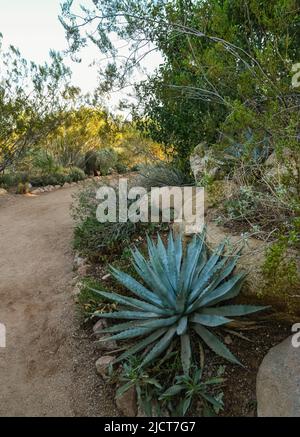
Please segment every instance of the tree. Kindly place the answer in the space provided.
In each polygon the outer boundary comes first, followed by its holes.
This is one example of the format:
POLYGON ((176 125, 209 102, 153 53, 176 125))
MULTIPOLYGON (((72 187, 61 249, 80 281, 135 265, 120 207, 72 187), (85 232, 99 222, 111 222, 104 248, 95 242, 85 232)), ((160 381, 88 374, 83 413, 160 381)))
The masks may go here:
POLYGON ((244 142, 245 132, 249 130, 253 133, 255 146, 264 144, 266 138, 271 149, 283 144, 299 150, 299 125, 299 92, 291 87, 291 66, 300 60, 299 2, 295 0, 275 0, 268 2, 261 0, 159 0, 155 2, 141 1, 110 0, 94 1, 94 9, 82 8, 82 14, 74 13, 75 2, 68 0, 63 5, 61 20, 67 32, 71 50, 75 52, 90 41, 98 46, 101 51, 113 58, 106 70, 105 89, 116 83, 124 87, 133 70, 150 50, 159 50, 164 58, 164 62, 152 77, 136 87, 140 101, 135 112, 143 129, 155 139, 174 147, 175 154, 183 167, 187 167, 187 158, 192 148, 203 139, 211 146, 226 147, 232 144, 244 142), (120 62, 115 43, 116 36, 130 43, 129 55, 124 63, 120 62))
POLYGON ((63 63, 61 55, 53 51, 50 52, 51 62, 43 65, 38 65, 23 58, 18 49, 12 46, 5 53, 2 49, 2 38, 0 34, 0 172, 16 163, 30 147, 39 142, 41 138, 45 138, 52 129, 59 124, 64 113, 71 105, 78 94, 79 90, 70 85, 71 72, 63 63))

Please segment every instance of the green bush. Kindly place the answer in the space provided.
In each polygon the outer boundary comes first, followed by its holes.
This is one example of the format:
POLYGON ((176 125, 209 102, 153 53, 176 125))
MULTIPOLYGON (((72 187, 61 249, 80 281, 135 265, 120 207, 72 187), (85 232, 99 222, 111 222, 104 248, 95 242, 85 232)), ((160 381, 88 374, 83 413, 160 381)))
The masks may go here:
POLYGON ((29 193, 30 189, 30 186, 28 182, 23 183, 21 182, 20 182, 17 187, 16 192, 16 194, 25 194, 29 193))
POLYGON ((110 169, 114 169, 116 166, 118 162, 118 156, 116 152, 111 148, 104 148, 106 149, 102 149, 97 152, 97 157, 98 165, 101 175, 105 176, 109 174, 110 169))
POLYGON ((85 173, 81 169, 74 167, 63 169, 56 172, 48 174, 43 174, 35 175, 30 177, 30 182, 34 187, 38 186, 57 185, 62 185, 65 183, 77 182, 86 178, 85 173))
MULTIPOLYGON (((225 380, 221 377, 224 368, 220 367, 216 377, 212 377, 206 380, 203 377, 202 370, 196 367, 192 368, 191 375, 179 375, 174 371, 169 371, 167 379, 161 368, 154 368, 145 370, 141 365, 141 359, 132 357, 129 361, 123 363, 122 370, 115 378, 119 386, 116 396, 120 397, 131 388, 135 388, 137 396, 138 405, 147 417, 161 417, 167 414, 176 417, 183 417, 189 413, 192 407, 197 407, 197 415, 206 416, 211 416, 219 413, 223 408, 223 392, 218 390, 220 386, 225 380)), ((115 376, 111 370, 112 381, 115 376)), ((164 370, 168 370, 167 365, 164 370)), ((170 354, 173 359, 174 355, 170 354)))
POLYGON ((126 165, 121 162, 117 162, 114 167, 116 171, 120 174, 124 174, 128 172, 128 169, 126 165))
POLYGON ((116 223, 109 222, 101 223, 96 219, 96 211, 98 204, 96 197, 96 192, 105 182, 92 182, 74 195, 74 201, 72 207, 72 215, 76 223, 74 231, 74 247, 81 253, 93 260, 98 260, 107 255, 111 255, 114 253, 121 253, 126 246, 130 243, 135 235, 145 235, 146 232, 152 229, 153 225, 146 223, 133 223, 130 221, 123 223, 116 222, 116 223))
POLYGON ((86 177, 86 176, 83 170, 77 167, 70 167, 67 172, 71 182, 77 182, 85 179, 86 177))
POLYGON ((15 172, 13 173, 10 172, 0 175, 0 187, 5 188, 16 187, 20 183, 24 183, 28 182, 29 177, 27 172, 15 172))
POLYGON ((166 163, 158 163, 160 164, 144 165, 139 167, 139 171, 140 175, 139 185, 143 186, 149 191, 152 187, 175 186, 183 186, 191 184, 192 182, 191 178, 184 173, 179 169, 172 164, 166 163))
POLYGON ((300 276, 299 263, 297 260, 297 254, 299 253, 300 245, 300 220, 296 219, 293 223, 293 228, 288 235, 279 235, 276 241, 268 247, 264 263, 262 267, 264 282, 261 294, 263 295, 272 295, 281 297, 282 303, 286 305, 291 314, 299 310, 299 299, 296 297, 300 288, 300 276))
POLYGON ((102 312, 106 312, 111 310, 113 304, 107 303, 96 293, 91 290, 91 288, 103 285, 98 281, 92 278, 87 277, 82 280, 82 282, 79 286, 80 288, 80 292, 76 298, 76 302, 81 313, 85 317, 86 321, 92 318, 95 311, 102 312))

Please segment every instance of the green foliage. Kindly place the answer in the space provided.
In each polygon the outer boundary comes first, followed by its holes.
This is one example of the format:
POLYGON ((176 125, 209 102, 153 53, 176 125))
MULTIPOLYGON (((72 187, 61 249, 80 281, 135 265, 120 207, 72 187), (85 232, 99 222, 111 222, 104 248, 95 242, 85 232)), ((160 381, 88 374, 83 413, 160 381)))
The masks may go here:
POLYGON ((214 389, 214 386, 219 387, 225 380, 221 377, 224 368, 219 367, 218 376, 203 381, 201 370, 195 367, 191 368, 191 376, 187 375, 177 375, 174 369, 169 373, 168 377, 174 384, 168 388, 168 384, 160 368, 152 368, 145 370, 141 365, 141 359, 136 357, 131 357, 131 359, 123 363, 121 370, 116 374, 111 366, 110 372, 111 382, 118 382, 119 387, 117 391, 117 396, 121 396, 127 391, 133 387, 136 391, 138 404, 141 410, 149 417, 158 417, 165 416, 166 414, 177 417, 183 417, 187 415, 196 402, 201 402, 201 411, 197 410, 197 414, 204 416, 211 416, 219 413, 223 408, 223 393, 214 389))
POLYGON ((282 185, 274 185, 269 183, 266 185, 258 185, 256 186, 239 184, 228 200, 223 201, 221 208, 222 216, 220 220, 223 224, 232 226, 239 225, 245 232, 249 231, 265 236, 269 233, 277 229, 281 229, 283 233, 287 233, 299 209, 299 203, 294 194, 282 185))
POLYGON ((77 182, 85 179, 86 177, 85 173, 80 169, 75 167, 67 168, 63 168, 59 167, 51 173, 43 172, 44 173, 28 176, 28 179, 33 187, 52 185, 61 185, 61 187, 65 183, 77 182))
MULTIPOLYGON (((76 223, 74 234, 74 246, 78 251, 91 259, 96 261, 107 255, 111 256, 116 253, 122 253, 123 249, 128 246, 136 235, 144 235, 148 230, 152 228, 152 224, 138 222, 134 224, 130 221, 120 223, 109 222, 101 223, 97 220, 96 211, 98 204, 96 197, 96 192, 106 181, 98 183, 91 183, 74 195, 74 201, 72 207, 72 215, 76 223)), ((118 206, 118 191, 117 193, 117 208, 118 206)))
MULTIPOLYGON (((297 148, 299 111, 298 104, 298 90, 291 88, 291 69, 293 64, 299 62, 300 56, 299 10, 297 0, 275 0, 269 3, 258 0, 243 2, 239 0, 227 1, 212 0, 206 1, 171 0, 154 2, 143 1, 103 0, 90 9, 87 4, 80 19, 76 11, 79 2, 64 1, 61 20, 74 53, 90 41, 111 58, 103 82, 105 91, 111 90, 116 83, 120 86, 124 86, 131 81, 133 71, 140 60, 137 54, 147 41, 150 48, 155 47, 162 55, 162 61, 154 73, 137 86, 138 98, 135 115, 141 129, 155 140, 167 146, 173 146, 171 153, 177 158, 181 169, 188 172, 187 158, 195 145, 204 140, 212 147, 216 145, 227 149, 230 143, 229 138, 237 144, 245 144, 244 133, 250 129, 253 135, 252 143, 245 146, 256 149, 267 137, 271 149, 287 147, 297 148), (126 62, 120 63, 116 54, 116 34, 120 39, 129 41, 129 54, 126 62)), ((147 55, 144 48, 142 59, 147 55)))
POLYGON ((297 295, 300 285, 300 274, 299 265, 297 262, 297 256, 300 246, 300 224, 299 220, 294 220, 294 229, 287 235, 280 235, 276 241, 267 248, 264 263, 262 267, 264 282, 262 290, 262 296, 266 293, 269 295, 281 296, 284 302, 292 314, 297 307, 295 299, 294 300, 293 295, 297 295))
POLYGON ((74 98, 78 94, 78 90, 70 85, 70 71, 64 64, 61 55, 52 51, 50 53, 51 63, 42 65, 38 65, 23 58, 19 50, 11 45, 5 53, 2 48, 2 35, 0 34, 0 137, 0 172, 17 163, 32 146, 36 145, 44 138, 61 122, 65 110, 71 105, 74 98))
POLYGON ((117 164, 118 160, 118 156, 116 152, 111 148, 104 148, 106 149, 102 149, 97 152, 97 162, 101 175, 105 176, 109 174, 110 170, 115 168, 117 164))
POLYGON ((179 169, 174 166, 174 164, 161 162, 162 163, 149 165, 144 165, 139 168, 139 184, 144 187, 149 191, 153 187, 176 186, 180 186, 189 185, 192 179, 179 169))
POLYGON ((42 149, 37 152, 33 158, 33 167, 39 171, 40 171, 42 175, 48 174, 57 173, 61 172, 63 169, 59 164, 53 154, 47 150, 42 149))
POLYGON ((205 231, 200 235, 196 235, 184 251, 181 236, 174 240, 171 232, 169 236, 166 248, 158 234, 157 245, 148 237, 148 246, 149 260, 146 260, 138 249, 132 250, 133 264, 136 272, 146 285, 143 285, 127 274, 111 267, 111 271, 116 280, 132 292, 138 299, 94 289, 100 295, 121 305, 123 309, 117 312, 96 315, 100 317, 115 319, 126 319, 130 322, 117 324, 102 331, 114 334, 110 339, 123 340, 128 340, 139 337, 144 337, 118 357, 117 362, 146 349, 141 366, 147 366, 163 353, 169 346, 175 337, 180 336, 182 367, 185 373, 189 372, 192 356, 192 348, 190 334, 192 330, 217 354, 234 363, 240 363, 237 359, 228 349, 207 327, 216 328, 229 323, 232 317, 245 315, 264 309, 264 307, 237 305, 215 306, 221 302, 232 299, 238 295, 241 289, 244 276, 243 272, 232 276, 239 254, 224 255, 225 243, 223 243, 209 256, 205 242, 205 231))
MULTIPOLYGON (((219 411, 223 409, 224 405, 222 400, 223 396, 222 392, 215 394, 210 394, 208 389, 213 386, 222 384, 224 381, 220 374, 216 377, 211 378, 205 381, 202 381, 202 370, 197 368, 193 368, 191 374, 192 375, 184 375, 176 376, 174 385, 170 387, 160 396, 159 400, 168 402, 169 404, 174 401, 177 405, 175 410, 178 416, 185 416, 188 412, 194 400, 201 400, 202 406, 202 416, 211 416, 219 413, 219 411)), ((174 406, 170 407, 174 412, 174 406)))
POLYGON ((148 410, 148 400, 153 400, 154 394, 154 390, 162 390, 162 387, 156 378, 151 378, 146 371, 140 367, 140 363, 138 359, 133 358, 129 361, 123 363, 121 374, 118 377, 121 386, 118 389, 116 395, 118 397, 122 396, 125 392, 134 387, 136 391, 138 403, 146 413, 148 410))
POLYGON ((10 172, 8 171, 0 175, 0 186, 4 188, 16 187, 20 183, 26 183, 28 180, 28 173, 24 172, 20 172, 16 173, 17 172, 10 172))
POLYGON ((98 294, 90 289, 103 285, 98 281, 94 279, 88 277, 83 279, 80 288, 80 292, 76 298, 76 302, 80 311, 86 319, 92 318, 95 311, 104 312, 112 309, 114 307, 110 304, 107 304, 98 294))
POLYGON ((29 193, 30 189, 30 187, 28 183, 26 182, 24 183, 20 182, 17 187, 16 192, 16 194, 25 194, 29 193))

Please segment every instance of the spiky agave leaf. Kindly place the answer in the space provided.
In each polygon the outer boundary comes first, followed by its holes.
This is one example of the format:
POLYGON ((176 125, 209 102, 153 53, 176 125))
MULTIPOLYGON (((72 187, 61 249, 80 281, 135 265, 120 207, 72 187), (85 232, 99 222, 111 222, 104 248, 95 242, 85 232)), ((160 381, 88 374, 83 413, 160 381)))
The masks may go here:
MULTIPOLYGON (((225 242, 221 243, 210 256, 205 243, 205 230, 199 235, 195 235, 184 251, 181 235, 174 238, 170 231, 166 247, 158 234, 157 244, 148 237, 148 248, 149 256, 147 260, 138 249, 132 250, 133 264, 137 273, 141 278, 143 285, 124 272, 111 268, 112 274, 118 281, 132 292, 137 297, 122 296, 116 293, 94 290, 104 297, 122 305, 122 309, 116 312, 103 314, 95 313, 97 317, 128 320, 123 323, 116 324, 100 332, 114 334, 110 339, 121 340, 140 338, 137 342, 117 358, 118 362, 144 350, 142 366, 148 365, 166 350, 176 335, 180 337, 182 365, 185 373, 189 372, 192 355, 190 333, 191 329, 216 353, 229 361, 240 364, 238 360, 211 330, 231 322, 233 317, 246 315, 263 310, 268 307, 263 307, 244 305, 226 305, 219 306, 220 303, 233 298, 239 294, 245 276, 244 273, 233 274, 238 258, 238 253, 224 255, 225 242)), ((109 337, 105 337, 102 341, 107 341, 109 337)))

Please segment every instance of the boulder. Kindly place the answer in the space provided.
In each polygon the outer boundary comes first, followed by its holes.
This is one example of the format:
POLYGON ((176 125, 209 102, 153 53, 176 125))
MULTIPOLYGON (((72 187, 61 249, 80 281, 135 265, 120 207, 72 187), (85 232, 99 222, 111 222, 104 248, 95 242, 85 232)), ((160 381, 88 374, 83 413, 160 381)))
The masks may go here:
POLYGON ((41 193, 42 192, 40 188, 37 188, 33 190, 32 189, 31 194, 37 195, 41 193))
POLYGON ((6 190, 2 188, 0 188, 0 196, 8 194, 7 190, 6 190))
POLYGON ((95 364, 97 373, 104 379, 106 379, 108 376, 110 364, 115 360, 115 357, 113 356, 102 356, 97 360, 95 364))
POLYGON ((78 268, 79 267, 85 264, 86 263, 86 259, 77 254, 74 257, 74 262, 73 260, 74 267, 78 268))
POLYGON ((118 408, 122 413, 124 416, 129 417, 136 417, 138 409, 137 404, 137 398, 136 391, 135 387, 132 387, 129 389, 124 393, 120 396, 116 397, 116 404, 118 408))
POLYGON ((256 388, 257 396, 257 413, 259 417, 300 417, 300 347, 294 347, 292 344, 292 337, 290 337, 270 350, 263 360, 258 372, 256 388))
POLYGON ((281 157, 278 157, 275 151, 269 156, 265 163, 266 171, 266 177, 270 179, 279 179, 283 176, 293 175, 296 179, 298 175, 297 160, 295 156, 295 152, 294 152, 287 148, 285 148, 282 153, 281 157))
POLYGON ((203 176, 207 176, 214 179, 218 176, 221 170, 222 162, 218 161, 212 154, 212 151, 208 149, 206 144, 207 143, 203 142, 196 146, 190 156, 190 164, 196 183, 200 181, 203 176))

